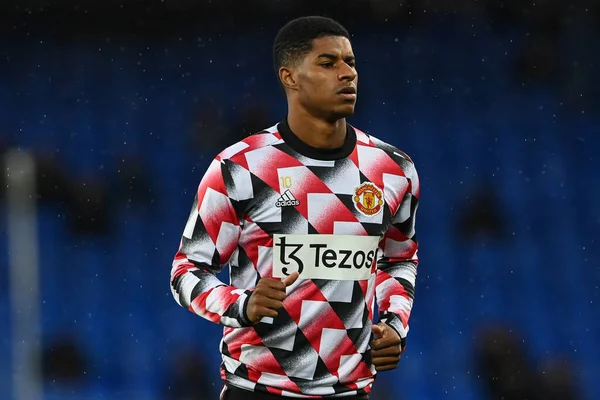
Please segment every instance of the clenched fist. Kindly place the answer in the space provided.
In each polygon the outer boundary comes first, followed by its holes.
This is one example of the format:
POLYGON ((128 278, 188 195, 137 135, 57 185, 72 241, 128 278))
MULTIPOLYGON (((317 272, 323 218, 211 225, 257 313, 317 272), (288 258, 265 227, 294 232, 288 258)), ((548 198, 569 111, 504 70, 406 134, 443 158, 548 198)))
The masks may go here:
POLYGON ((384 371, 396 368, 400 360, 401 355, 403 351, 402 346, 402 340, 395 330, 384 323, 380 323, 372 327, 372 331, 374 334, 374 339, 370 343, 372 348, 371 352, 373 365, 375 366, 377 371, 384 371))
POLYGON ((291 285, 297 280, 299 276, 298 272, 294 272, 281 281, 270 278, 264 278, 260 279, 256 287, 253 291, 249 299, 246 311, 248 319, 254 324, 259 322, 264 317, 276 318, 278 315, 278 310, 283 307, 283 301, 286 297, 286 288, 291 285))

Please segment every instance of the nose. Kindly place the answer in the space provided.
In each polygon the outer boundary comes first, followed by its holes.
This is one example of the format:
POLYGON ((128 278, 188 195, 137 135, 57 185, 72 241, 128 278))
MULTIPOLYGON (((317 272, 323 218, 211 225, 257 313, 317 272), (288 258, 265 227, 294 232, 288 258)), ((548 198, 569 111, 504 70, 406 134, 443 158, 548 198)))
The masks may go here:
POLYGON ((344 64, 340 67, 339 74, 339 80, 342 81, 352 81, 357 78, 357 73, 355 69, 349 65, 345 63, 342 63, 344 64))

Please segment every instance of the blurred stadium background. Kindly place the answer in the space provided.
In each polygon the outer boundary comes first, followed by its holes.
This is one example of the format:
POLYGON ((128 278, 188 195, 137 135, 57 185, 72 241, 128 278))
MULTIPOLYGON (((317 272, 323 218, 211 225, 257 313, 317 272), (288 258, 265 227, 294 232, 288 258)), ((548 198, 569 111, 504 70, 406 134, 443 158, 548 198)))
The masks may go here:
POLYGON ((211 159, 226 145, 279 120, 287 109, 271 66, 271 43, 278 28, 292 17, 318 13, 336 18, 351 30, 360 74, 358 113, 350 122, 408 152, 418 164, 423 189, 418 224, 421 263, 408 347, 398 370, 380 375, 374 400, 600 399, 600 178, 600 50, 600 3, 596 1, 471 0, 241 1, 133 1, 5 0, 0 6, 0 148, 5 164, 0 221, 0 398, 5 399, 215 399, 220 385, 218 374, 220 328, 177 307, 168 289, 169 270, 198 182, 211 159))

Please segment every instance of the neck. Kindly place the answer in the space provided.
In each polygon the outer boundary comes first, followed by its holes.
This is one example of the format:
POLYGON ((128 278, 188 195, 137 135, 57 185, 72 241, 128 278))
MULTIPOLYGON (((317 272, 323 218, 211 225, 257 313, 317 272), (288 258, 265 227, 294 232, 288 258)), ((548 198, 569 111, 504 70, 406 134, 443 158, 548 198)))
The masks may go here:
POLYGON ((302 141, 312 147, 327 149, 341 148, 345 142, 347 129, 345 117, 332 122, 317 118, 309 114, 306 110, 297 107, 295 108, 289 107, 287 121, 292 132, 302 141))

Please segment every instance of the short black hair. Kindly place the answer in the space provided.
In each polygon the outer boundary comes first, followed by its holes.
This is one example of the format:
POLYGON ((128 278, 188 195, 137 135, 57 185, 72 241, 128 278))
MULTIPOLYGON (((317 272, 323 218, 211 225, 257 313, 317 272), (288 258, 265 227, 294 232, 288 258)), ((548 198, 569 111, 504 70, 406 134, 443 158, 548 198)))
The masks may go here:
POLYGON ((311 51, 312 47, 312 43, 314 39, 330 36, 336 36, 350 38, 349 32, 339 23, 330 18, 319 16, 308 16, 295 19, 289 22, 279 30, 274 42, 273 49, 274 66, 277 73, 282 66, 294 64, 311 51))

